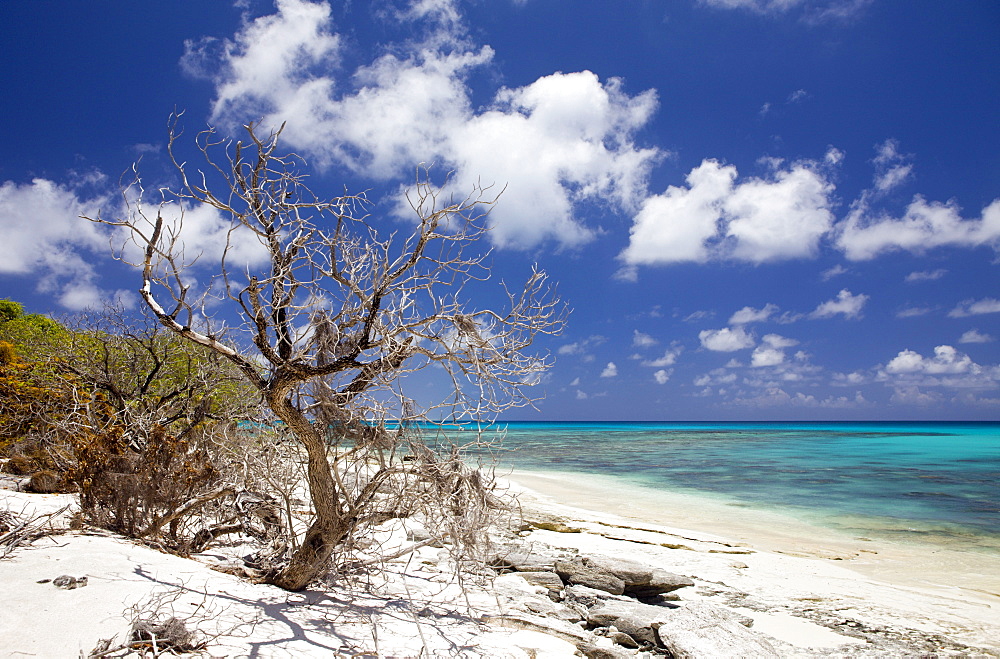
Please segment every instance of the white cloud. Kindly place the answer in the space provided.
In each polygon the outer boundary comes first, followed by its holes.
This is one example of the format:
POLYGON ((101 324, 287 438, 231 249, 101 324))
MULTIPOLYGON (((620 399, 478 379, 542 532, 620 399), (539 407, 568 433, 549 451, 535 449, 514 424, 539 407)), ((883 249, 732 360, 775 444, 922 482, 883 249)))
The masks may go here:
POLYGON ((710 257, 707 241, 717 235, 721 201, 731 193, 732 185, 737 173, 734 166, 723 167, 716 160, 707 160, 688 174, 686 188, 670 186, 664 194, 649 196, 634 219, 629 245, 620 257, 628 264, 652 264, 685 261, 706 262, 710 257))
POLYGON ((765 15, 780 15, 801 9, 804 13, 802 17, 807 23, 817 23, 834 20, 839 21, 850 20, 873 1, 871 0, 718 0, 700 0, 701 4, 720 9, 739 9, 765 15))
POLYGON ((13 274, 28 274, 40 267, 51 268, 62 265, 70 269, 89 270, 76 254, 79 249, 106 249, 108 244, 95 225, 80 218, 80 214, 95 216, 103 200, 80 200, 75 191, 46 179, 36 178, 29 184, 18 184, 8 180, 0 186, 0 222, 5 235, 0 243, 0 273, 13 274))
POLYGON ((670 379, 671 371, 662 369, 654 372, 654 380, 659 384, 665 384, 670 379))
POLYGON ((809 96, 808 92, 804 89, 799 89, 790 93, 787 99, 787 103, 798 103, 804 100, 809 96))
POLYGON ((817 319, 829 318, 839 314, 843 315, 847 318, 859 318, 863 307, 870 297, 864 294, 854 295, 847 289, 842 289, 836 298, 822 303, 809 315, 810 318, 817 319))
POLYGON ((848 270, 843 266, 838 264, 822 272, 820 276, 822 281, 827 281, 835 277, 839 276, 848 272, 848 270))
POLYGON ((775 366, 782 364, 785 360, 785 355, 784 351, 776 348, 763 346, 759 346, 752 352, 751 367, 757 368, 775 366))
POLYGON ((965 301, 960 304, 947 315, 950 317, 965 317, 973 315, 979 315, 1000 312, 1000 300, 992 298, 984 298, 977 301, 969 300, 965 301))
POLYGON ((618 376, 617 365, 613 362, 608 362, 605 368, 601 371, 600 377, 605 378, 609 378, 618 376))
POLYGON ((846 257, 852 260, 868 260, 886 252, 901 250, 919 254, 936 247, 951 246, 958 247, 995 246, 1000 240, 1000 198, 994 201, 984 209, 980 219, 962 219, 959 207, 954 203, 927 202, 922 196, 916 195, 899 219, 875 214, 870 209, 868 200, 865 196, 857 202, 839 228, 838 247, 844 251, 846 257))
POLYGON ((730 352, 752 347, 756 344, 754 338, 741 327, 717 329, 715 330, 704 330, 699 333, 699 339, 703 347, 711 351, 730 352))
MULTIPOLYGON (((580 202, 600 202, 628 212, 644 193, 649 168, 662 155, 658 150, 635 147, 631 136, 647 123, 658 104, 654 91, 628 96, 618 78, 601 81, 592 72, 554 73, 521 88, 501 89, 483 110, 473 109, 467 76, 491 63, 493 52, 488 46, 474 47, 463 35, 455 3, 444 0, 420 0, 396 15, 399 20, 429 22, 429 35, 421 42, 394 45, 393 51, 350 74, 336 68, 343 40, 333 31, 328 4, 280 0, 277 13, 254 20, 222 47, 212 120, 236 124, 251 116, 264 116, 267 126, 288 121, 283 140, 319 165, 339 163, 365 175, 386 179, 407 176, 419 162, 436 162, 455 171, 446 191, 464 198, 478 182, 506 189, 502 203, 489 215, 495 229, 488 235, 497 245, 526 248, 548 239, 570 247, 588 241, 595 233, 577 219, 575 208, 580 202)), ((191 44, 187 60, 210 59, 206 44, 191 44)), ((401 204, 397 212, 412 215, 409 207, 401 204)))
POLYGON ((773 181, 754 179, 737 186, 725 203, 726 216, 730 218, 727 235, 736 241, 732 253, 733 258, 757 263, 814 256, 820 239, 832 226, 833 216, 829 209, 829 196, 834 188, 819 174, 805 165, 796 165, 790 170, 778 173, 773 181))
MULTIPOLYGON (((244 27, 234 40, 221 43, 223 70, 212 75, 216 81, 216 97, 213 103, 212 119, 239 122, 247 121, 245 110, 249 104, 264 115, 283 114, 290 108, 308 107, 312 96, 327 93, 333 80, 309 74, 314 67, 332 67, 339 57, 340 38, 330 32, 330 8, 328 4, 307 2, 303 0, 276 0, 278 13, 258 18, 244 27)), ((206 60, 210 49, 220 45, 213 41, 187 42, 183 63, 190 72, 204 75, 218 67, 219 62, 206 60)))
POLYGON ((737 406, 757 408, 791 407, 836 409, 851 409, 871 405, 858 391, 852 399, 845 396, 836 397, 830 396, 824 399, 819 399, 813 395, 796 392, 792 395, 776 384, 766 388, 758 395, 734 398, 732 404, 737 406))
MULTIPOLYGON (((64 308, 77 311, 115 301, 130 304, 128 291, 105 292, 97 283, 98 276, 93 264, 95 254, 105 256, 110 255, 108 237, 99 226, 81 218, 81 214, 96 217, 99 209, 109 201, 107 197, 84 198, 79 190, 45 179, 38 178, 22 185, 9 180, 0 185, 0 224, 4 232, 0 247, 0 274, 20 276, 30 275, 38 291, 54 295, 64 308)), ((79 182, 84 185, 95 182, 88 178, 79 182)))
POLYGON ((767 334, 762 338, 762 342, 769 347, 777 349, 781 349, 798 345, 799 341, 775 334, 767 334))
MULTIPOLYGON (((165 228, 161 236, 161 244, 165 249, 168 236, 179 236, 179 259, 181 264, 190 265, 196 269, 204 267, 218 273, 223 257, 233 271, 245 271, 247 267, 262 266, 270 261, 270 253, 255 233, 239 225, 234 230, 234 223, 214 208, 205 204, 198 204, 188 208, 172 202, 144 208, 141 200, 134 200, 134 207, 142 209, 142 213, 127 211, 139 229, 150 235, 153 227, 151 220, 159 215, 163 218, 165 228)), ((140 260, 144 245, 129 242, 125 244, 125 255, 135 262, 140 260)), ((125 229, 120 232, 122 242, 130 237, 125 229)))
POLYGON ((900 310, 895 314, 899 318, 907 318, 918 317, 926 315, 932 311, 930 308, 924 307, 909 307, 900 310))
POLYGON ((885 366, 885 371, 890 374, 924 373, 929 374, 952 374, 967 373, 979 367, 973 363, 969 356, 959 353, 953 347, 945 345, 934 348, 934 357, 927 358, 911 350, 903 350, 885 366))
POLYGON ((577 377, 569 384, 569 386, 574 387, 578 387, 580 384, 580 379, 581 378, 577 377))
POLYGON ((859 371, 855 371, 847 374, 839 373, 834 373, 832 383, 837 386, 855 386, 865 384, 869 381, 869 377, 863 372, 859 371))
POLYGON ((658 341, 650 335, 639 331, 640 330, 634 330, 632 346, 639 348, 646 348, 654 346, 658 344, 658 341))
POLYGON ((666 350, 663 356, 657 359, 640 362, 642 366, 657 368, 661 368, 665 366, 670 366, 676 363, 678 357, 682 349, 677 345, 666 350))
POLYGON ((701 387, 727 385, 734 383, 738 377, 736 373, 733 373, 722 368, 711 371, 696 378, 692 383, 696 386, 701 387))
POLYGON ((703 4, 718 8, 727 9, 743 9, 761 12, 778 12, 785 11, 800 4, 802 4, 803 0, 700 0, 703 4))
POLYGON ((647 197, 634 219, 629 245, 619 256, 627 265, 651 265, 685 261, 702 262, 731 259, 756 263, 811 257, 816 253, 820 239, 832 227, 833 217, 830 209, 833 187, 818 170, 815 163, 803 161, 773 172, 769 178, 751 178, 736 184, 737 169, 712 160, 706 160, 687 175, 687 187, 670 186, 663 194, 647 197))
POLYGON ((890 400, 895 404, 927 406, 939 403, 943 398, 938 392, 923 392, 916 386, 908 386, 904 387, 896 387, 890 400))
POLYGON ((575 396, 577 400, 585 400, 589 397, 587 393, 580 390, 575 391, 575 396))
POLYGON ((918 271, 912 272, 905 277, 905 282, 912 283, 926 281, 932 281, 940 279, 948 273, 948 270, 944 269, 936 269, 932 271, 918 271))
POLYGON ((961 343, 989 343, 995 340, 991 335, 979 332, 977 329, 972 329, 963 333, 959 341, 961 343))
POLYGON ((729 320, 729 325, 739 325, 754 322, 762 322, 767 320, 768 318, 779 310, 779 306, 769 303, 760 309, 756 309, 749 306, 744 307, 732 315, 729 320))
POLYGON ((579 355, 586 361, 590 361, 594 358, 590 351, 594 348, 606 342, 607 338, 601 335, 592 335, 584 339, 560 346, 556 352, 561 355, 579 355))
POLYGON ((876 156, 873 162, 877 168, 874 183, 874 189, 877 194, 885 194, 898 187, 911 177, 913 166, 909 161, 911 157, 900 154, 898 141, 889 139, 876 147, 876 156))

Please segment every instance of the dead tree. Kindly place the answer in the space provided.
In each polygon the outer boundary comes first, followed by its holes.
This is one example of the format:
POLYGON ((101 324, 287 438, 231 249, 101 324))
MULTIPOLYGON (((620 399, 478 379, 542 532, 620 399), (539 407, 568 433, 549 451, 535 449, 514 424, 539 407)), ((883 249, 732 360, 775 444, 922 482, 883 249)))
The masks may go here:
POLYGON ((527 351, 537 336, 561 331, 567 313, 544 272, 533 269, 523 287, 511 290, 500 284, 505 303, 501 311, 467 308, 466 290, 489 279, 488 253, 478 249, 488 229, 487 215, 498 196, 478 187, 467 199, 445 201, 425 168, 418 168, 415 184, 406 197, 415 215, 412 231, 393 220, 377 222, 368 214, 373 207, 364 194, 323 198, 308 187, 302 158, 277 152, 281 129, 265 134, 252 123, 241 141, 220 137, 212 128, 198 134, 195 143, 207 166, 195 170, 180 158, 178 116, 169 122, 169 152, 180 177, 179 186, 154 201, 147 199, 138 175, 124 193, 128 211, 122 219, 97 219, 124 232, 120 258, 142 270, 141 297, 166 328, 229 359, 260 394, 276 418, 292 432, 307 454, 307 479, 315 517, 295 552, 269 579, 289 591, 301 589, 320 573, 334 550, 351 539, 363 523, 392 517, 378 493, 394 481, 428 481, 417 492, 443 491, 444 505, 454 506, 456 492, 469 490, 453 480, 460 469, 448 456, 438 457, 406 432, 416 420, 492 421, 502 410, 532 402, 528 389, 549 366, 548 357, 527 351), (185 213, 212 208, 227 224, 225 247, 210 270, 184 247, 185 213), (417 370, 450 378, 447 399, 415 403, 403 393, 417 370), (337 465, 368 446, 379 456, 364 480, 348 483, 337 465), (404 442, 417 442, 415 462, 392 461, 392 453, 404 442), (328 432, 348 439, 346 451, 329 452, 328 432), (263 264, 244 257, 251 248, 263 250, 263 264), (225 322, 235 324, 222 340, 217 332, 225 322), (211 283, 194 275, 211 272, 211 283))

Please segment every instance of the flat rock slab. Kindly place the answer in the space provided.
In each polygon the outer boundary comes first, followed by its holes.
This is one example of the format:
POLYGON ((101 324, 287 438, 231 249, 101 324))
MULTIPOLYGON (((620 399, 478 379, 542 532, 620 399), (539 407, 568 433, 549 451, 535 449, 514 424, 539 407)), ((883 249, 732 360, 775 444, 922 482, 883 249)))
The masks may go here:
POLYGON ((760 635, 753 632, 742 624, 737 614, 711 605, 699 603, 672 611, 656 629, 660 643, 678 659, 700 659, 708 657, 738 657, 751 659, 776 657, 780 653, 760 635))
POLYGON ((586 618, 588 626, 593 628, 614 626, 618 631, 626 634, 640 644, 657 645, 655 627, 662 623, 674 614, 677 610, 640 603, 636 601, 615 599, 604 601, 589 610, 586 618))
POLYGON ((555 556, 519 549, 511 549, 511 550, 498 552, 489 558, 489 566, 502 570, 522 572, 553 572, 557 557, 555 556))
POLYGON ((625 589, 625 581, 608 571, 592 565, 585 559, 576 558, 571 560, 555 561, 555 571, 566 583, 585 586, 617 595, 623 594, 625 589))
POLYGON ((637 561, 615 557, 599 556, 594 555, 583 560, 589 566, 608 572, 621 579, 625 585, 624 593, 633 597, 650 598, 660 594, 665 594, 684 587, 693 586, 694 582, 688 577, 671 573, 665 570, 637 561))
POLYGON ((559 591, 563 589, 564 584, 561 578, 555 572, 535 571, 528 571, 517 574, 530 584, 544 587, 551 591, 559 591))

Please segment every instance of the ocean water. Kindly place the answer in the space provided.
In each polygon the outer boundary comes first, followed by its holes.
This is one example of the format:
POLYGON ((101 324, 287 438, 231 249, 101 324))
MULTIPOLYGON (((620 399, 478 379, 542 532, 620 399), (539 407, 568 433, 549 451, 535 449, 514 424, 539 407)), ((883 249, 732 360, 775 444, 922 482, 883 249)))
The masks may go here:
POLYGON ((498 455, 500 469, 565 472, 585 478, 589 473, 620 480, 622 484, 715 497, 729 504, 782 512, 810 522, 863 535, 935 543, 960 543, 965 547, 1000 552, 1000 423, 765 423, 723 424, 613 423, 509 423, 498 455))

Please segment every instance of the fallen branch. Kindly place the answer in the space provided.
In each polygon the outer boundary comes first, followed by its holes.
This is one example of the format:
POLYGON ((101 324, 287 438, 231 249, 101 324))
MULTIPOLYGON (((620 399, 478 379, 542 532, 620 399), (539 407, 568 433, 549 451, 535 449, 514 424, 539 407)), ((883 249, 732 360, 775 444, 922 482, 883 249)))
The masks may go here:
POLYGON ((52 519, 60 515, 70 508, 70 503, 51 513, 33 516, 19 522, 17 516, 7 511, 0 512, 9 527, 7 531, 0 536, 0 559, 7 557, 18 547, 29 543, 39 538, 63 532, 50 526, 52 519))

